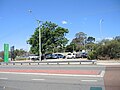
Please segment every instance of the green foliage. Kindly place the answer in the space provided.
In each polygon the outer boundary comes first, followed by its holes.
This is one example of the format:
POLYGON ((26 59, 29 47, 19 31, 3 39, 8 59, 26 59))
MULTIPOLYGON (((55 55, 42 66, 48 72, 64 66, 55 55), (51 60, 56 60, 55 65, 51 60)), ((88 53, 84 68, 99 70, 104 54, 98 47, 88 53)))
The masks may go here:
POLYGON ((87 43, 94 43, 95 42, 95 38, 93 37, 88 37, 87 39, 87 43))
MULTIPOLYGON (((68 29, 67 29, 60 27, 54 23, 50 22, 47 22, 46 20, 46 22, 42 24, 40 29, 41 31, 41 40, 42 48, 41 46, 42 53, 50 53, 59 51, 55 49, 64 48, 65 48, 65 46, 68 42, 67 38, 65 38, 65 34, 68 33, 68 29)), ((31 45, 31 49, 30 49, 32 53, 37 54, 39 54, 39 28, 36 28, 36 29, 34 33, 31 37, 27 42, 27 43, 31 45)))
POLYGON ((74 43, 70 43, 70 45, 67 45, 66 48, 66 52, 72 52, 76 51, 76 44, 74 43))
POLYGON ((88 57, 86 57, 90 60, 96 59, 97 55, 96 57, 96 51, 91 51, 88 53, 88 57))
POLYGON ((112 41, 109 41, 104 44, 99 45, 97 49, 96 49, 98 57, 96 58, 101 59, 112 59, 119 58, 120 50, 120 42, 119 42, 115 40, 110 40, 112 41))
POLYGON ((22 49, 18 49, 14 50, 15 57, 18 56, 24 56, 26 53, 26 51, 22 49))
POLYGON ((114 40, 116 40, 120 42, 120 36, 116 36, 114 40))
POLYGON ((80 33, 76 33, 75 37, 72 41, 72 43, 74 43, 78 45, 84 45, 85 43, 86 37, 87 39, 87 34, 86 34, 83 32, 78 32, 80 33))

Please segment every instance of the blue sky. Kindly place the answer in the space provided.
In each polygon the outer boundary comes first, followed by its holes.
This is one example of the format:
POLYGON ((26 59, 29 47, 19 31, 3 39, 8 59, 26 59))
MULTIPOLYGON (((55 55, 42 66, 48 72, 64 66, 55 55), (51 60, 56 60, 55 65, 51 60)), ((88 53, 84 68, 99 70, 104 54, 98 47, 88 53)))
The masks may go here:
POLYGON ((0 0, 0 51, 3 50, 3 43, 7 43, 11 46, 15 45, 14 46, 19 49, 22 48, 26 50, 29 50, 29 45, 26 44, 26 42, 34 32, 36 27, 38 26, 36 20, 37 19, 44 21, 51 21, 57 24, 62 27, 70 29, 69 30, 69 34, 65 35, 70 41, 74 38, 76 33, 79 32, 83 32, 87 34, 87 36, 91 36, 95 37, 98 42, 101 38, 111 38, 120 35, 120 0, 0 0), (101 19, 103 20, 101 24, 101 33, 100 30, 100 24, 99 24, 101 19), (33 11, 31 12, 33 13, 29 13, 29 10, 33 11))

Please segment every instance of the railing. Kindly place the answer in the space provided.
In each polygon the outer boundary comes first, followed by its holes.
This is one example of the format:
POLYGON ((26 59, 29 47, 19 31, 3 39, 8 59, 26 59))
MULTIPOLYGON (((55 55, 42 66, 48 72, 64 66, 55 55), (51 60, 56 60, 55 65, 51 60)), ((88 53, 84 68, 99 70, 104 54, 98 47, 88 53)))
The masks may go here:
POLYGON ((60 65, 63 64, 69 64, 67 65, 72 64, 84 64, 82 63, 87 64, 96 64, 97 61, 95 60, 79 60, 81 61, 75 60, 77 61, 42 61, 38 62, 40 61, 34 62, 7 62, 9 63, 4 62, 0 62, 0 65, 34 65, 47 64, 47 65, 54 64, 60 65))

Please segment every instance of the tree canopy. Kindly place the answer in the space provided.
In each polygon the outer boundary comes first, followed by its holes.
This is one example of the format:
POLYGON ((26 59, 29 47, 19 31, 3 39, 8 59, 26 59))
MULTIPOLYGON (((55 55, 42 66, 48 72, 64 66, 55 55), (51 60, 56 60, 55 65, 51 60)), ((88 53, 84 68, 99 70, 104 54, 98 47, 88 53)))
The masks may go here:
MULTIPOLYGON (((68 43, 68 39, 65 37, 66 33, 70 32, 68 30, 68 29, 61 27, 54 23, 50 22, 47 22, 47 21, 43 23, 42 24, 40 29, 41 33, 41 47, 42 53, 49 53, 56 52, 57 49, 61 47, 62 48, 64 48, 67 43, 68 43)), ((34 33, 31 37, 31 38, 26 42, 31 45, 31 47, 30 51, 35 54, 39 54, 39 27, 37 28, 36 29, 34 33)))

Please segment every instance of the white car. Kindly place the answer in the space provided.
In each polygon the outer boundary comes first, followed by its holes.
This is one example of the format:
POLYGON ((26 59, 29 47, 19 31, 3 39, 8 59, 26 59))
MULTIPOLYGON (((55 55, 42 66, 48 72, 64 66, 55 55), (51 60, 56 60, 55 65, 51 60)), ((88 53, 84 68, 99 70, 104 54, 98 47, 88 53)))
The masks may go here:
POLYGON ((76 54, 74 53, 68 53, 66 57, 67 59, 71 59, 74 58, 75 60, 76 54))

